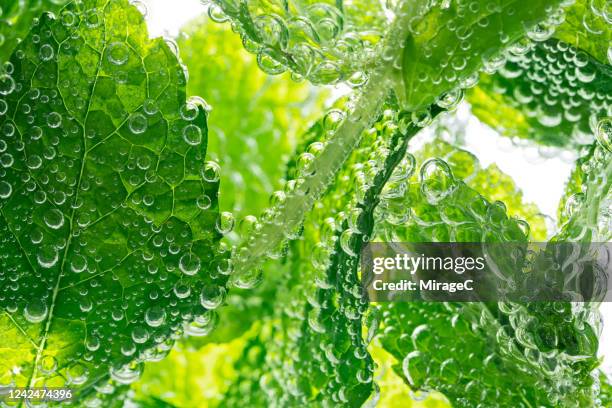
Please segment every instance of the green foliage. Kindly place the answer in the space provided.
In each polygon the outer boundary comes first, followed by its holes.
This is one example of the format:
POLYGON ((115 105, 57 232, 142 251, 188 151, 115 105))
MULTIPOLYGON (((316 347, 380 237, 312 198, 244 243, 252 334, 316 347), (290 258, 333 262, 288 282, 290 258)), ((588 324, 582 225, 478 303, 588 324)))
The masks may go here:
POLYGON ((594 131, 590 122, 592 116, 603 117, 610 114, 611 75, 609 46, 612 34, 606 2, 597 0, 578 0, 559 16, 551 16, 546 24, 541 24, 529 36, 533 43, 526 38, 516 43, 506 55, 507 59, 494 75, 482 75, 478 87, 470 92, 469 100, 473 107, 473 112, 483 121, 505 136, 529 139, 545 145, 558 146, 573 146, 592 143, 594 131), (559 27, 555 31, 553 26, 560 23, 559 27))
POLYGON ((404 48, 402 66, 403 88, 397 92, 406 109, 417 110, 426 108, 442 94, 475 81, 474 76, 482 66, 488 67, 496 64, 504 47, 521 38, 527 29, 531 28, 546 15, 556 12, 560 1, 531 1, 529 8, 511 0, 501 1, 448 1, 442 7, 427 1, 405 2, 409 31, 404 48))
POLYGON ((551 39, 534 45, 520 45, 508 54, 508 60, 495 76, 484 76, 469 97, 474 113, 484 122, 506 136, 533 140, 541 144, 561 147, 579 144, 590 143, 593 139, 590 121, 592 115, 601 117, 606 115, 609 110, 609 96, 612 91, 611 85, 612 71, 609 65, 602 64, 583 51, 555 39, 551 39), (578 66, 573 70, 563 70, 569 62, 574 62, 578 66))
MULTIPOLYGON (((430 303, 390 303, 379 306, 382 314, 381 343, 398 361, 396 369, 414 390, 441 390, 457 407, 472 407, 480 403, 489 406, 517 407, 537 405, 550 406, 592 406, 593 400, 591 371, 597 364, 597 347, 596 328, 589 324, 594 312, 588 305, 572 310, 568 307, 545 303, 538 304, 430 303), (546 356, 554 351, 554 360, 546 356)), ((381 227, 380 234, 402 242, 526 242, 529 229, 525 222, 508 217, 506 206, 500 202, 491 202, 457 178, 452 169, 457 169, 457 174, 474 172, 469 160, 452 160, 452 168, 438 157, 434 149, 426 148, 419 156, 423 163, 418 181, 411 181, 402 200, 410 204, 411 216, 407 219, 396 212, 381 227)))
POLYGON ((0 277, 1 298, 0 382, 17 386, 69 386, 84 396, 110 377, 118 384, 132 382, 142 371, 142 361, 162 358, 169 350, 178 332, 207 333, 217 321, 213 309, 220 303, 227 277, 222 275, 224 256, 218 248, 217 213, 217 182, 204 171, 207 139, 206 113, 196 100, 186 101, 184 73, 174 53, 162 39, 149 40, 141 14, 125 0, 70 2, 59 20, 45 14, 11 56, 9 72, 13 86, 1 101, 7 108, 0 119, 2 155, 0 224, 3 259, 0 277))
POLYGON ((567 186, 556 241, 609 241, 611 164, 610 86, 608 10, 602 0, 531 2, 528 8, 513 1, 420 0, 381 4, 368 2, 252 1, 214 0, 208 14, 216 21, 230 20, 241 41, 226 28, 195 21, 185 29, 179 43, 189 76, 173 42, 149 38, 138 6, 125 0, 72 0, 62 10, 53 2, 0 2, 4 20, 14 27, 0 57, 14 50, 0 75, 0 387, 70 386, 76 393, 75 406, 140 407, 327 407, 331 406, 472 407, 589 407, 609 404, 609 384, 597 375, 600 320, 596 305, 577 303, 390 303, 371 306, 360 283, 360 252, 368 240, 416 242, 510 242, 520 245, 549 235, 537 207, 526 203, 513 181, 494 164, 484 169, 470 152, 434 137, 415 152, 410 141, 421 128, 434 127, 434 133, 454 132, 433 121, 444 110, 452 111, 484 70, 479 87, 469 93, 474 112, 500 132, 556 146, 587 145, 567 186), (326 94, 309 89, 310 84, 333 84, 343 80, 354 92, 314 123, 326 94), (18 46, 16 38, 32 30, 18 46))
POLYGON ((0 63, 7 62, 16 45, 27 35, 35 19, 39 17, 44 12, 56 12, 69 1, 67 0, 0 0, 0 63))

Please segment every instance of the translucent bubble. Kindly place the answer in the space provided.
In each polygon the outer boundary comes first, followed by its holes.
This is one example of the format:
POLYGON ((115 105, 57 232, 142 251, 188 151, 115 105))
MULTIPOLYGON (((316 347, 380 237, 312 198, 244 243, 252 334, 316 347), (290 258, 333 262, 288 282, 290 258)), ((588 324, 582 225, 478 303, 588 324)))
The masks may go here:
POLYGON ((78 254, 74 256, 73 257, 70 262, 70 268, 72 272, 77 273, 81 273, 86 270, 88 264, 87 259, 83 256, 78 254))
POLYGON ((130 130, 133 134, 142 134, 147 130, 148 126, 148 122, 145 116, 140 113, 135 113, 130 116, 128 123, 130 130))
POLYGON ((606 117, 598 122, 596 132, 596 137, 599 144, 608 151, 612 153, 612 117, 606 117))
POLYGON ((427 377, 428 373, 428 365, 427 360, 420 351, 413 351, 405 357, 402 364, 402 368, 404 375, 413 389, 418 390, 422 388, 427 377))
POLYGON ((37 261, 40 266, 44 268, 50 268, 56 265, 60 256, 56 247, 52 245, 44 245, 38 250, 37 255, 37 261))
POLYGON ((48 309, 46 303, 39 299, 31 299, 26 305, 24 309, 24 317, 31 323, 39 323, 46 319, 48 313, 48 309))
POLYGON ((135 343, 140 344, 145 343, 149 338, 149 334, 146 328, 142 326, 137 326, 133 328, 131 335, 132 338, 135 343))
POLYGON ((221 212, 218 218, 216 223, 216 227, 217 231, 221 234, 227 234, 233 230, 235 221, 234 216, 231 212, 221 212))
POLYGON ((86 339, 85 344, 87 350, 92 351, 97 351, 100 347, 101 344, 99 338, 95 336, 91 336, 86 339))
POLYGON ((77 363, 70 367, 66 371, 66 375, 70 384, 79 385, 83 384, 87 381, 89 373, 87 368, 81 363, 77 363))
POLYGON ((143 109, 146 114, 150 116, 155 115, 159 110, 159 108, 157 102, 153 99, 146 99, 143 104, 143 109))
POLYGON ((145 320, 147 324, 151 327, 157 327, 161 326, 164 322, 166 317, 166 313, 164 309, 159 306, 151 306, 145 313, 145 320))
POLYGON ((200 173, 204 180, 210 183, 214 183, 220 180, 220 172, 221 171, 220 167, 216 162, 212 161, 207 161, 202 167, 200 173))
POLYGON ((45 45, 42 45, 39 52, 39 56, 42 61, 48 61, 52 59, 53 59, 55 52, 52 46, 48 44, 43 44, 45 45))
POLYGON ((121 42, 114 42, 108 46, 107 57, 109 61, 113 64, 118 66, 123 65, 128 61, 129 57, 129 49, 127 45, 121 42))
POLYGON ((47 119, 47 125, 51 128, 57 128, 61 126, 62 122, 62 115, 56 112, 52 112, 48 114, 47 119))
POLYGON ((206 210, 210 208, 211 206, 211 200, 209 196, 205 194, 203 194, 196 199, 196 204, 198 208, 202 210, 206 210))
POLYGON ((191 276, 197 274, 199 271, 201 266, 201 262, 200 258, 196 255, 191 253, 186 253, 179 259, 179 269, 185 274, 191 276))
POLYGON ((7 102, 3 99, 0 99, 0 116, 2 116, 6 114, 8 110, 8 106, 7 102))
POLYGON ((206 285, 202 290, 200 297, 200 301, 201 305, 207 309, 212 310, 218 308, 222 303, 224 299, 226 291, 224 287, 213 285, 206 285))
POLYGON ((187 125, 183 130, 183 138, 186 143, 190 145, 195 146, 201 144, 202 140, 202 133, 199 127, 192 125, 187 125))
POLYGON ((138 380, 142 373, 143 367, 143 363, 131 363, 133 364, 128 364, 117 367, 112 366, 110 369, 110 377, 115 381, 120 384, 128 385, 138 380))
POLYGON ((39 368, 43 374, 47 375, 52 374, 56 371, 58 367, 58 363, 56 358, 54 356, 50 355, 44 355, 40 360, 39 364, 39 368))
POLYGON ((447 163, 439 159, 430 159, 423 164, 420 170, 420 174, 421 190, 426 199, 432 204, 436 204, 448 196, 454 189, 455 183, 453 175, 447 163))
POLYGON ((181 299, 189 297, 191 293, 191 288, 187 285, 181 282, 177 282, 174 286, 174 290, 173 288, 174 293, 177 297, 181 299))
POLYGON ((4 181, 0 181, 0 199, 7 199, 11 196, 12 192, 12 187, 8 182, 4 181))
POLYGON ((12 76, 11 76, 7 74, 1 74, 0 77, 0 94, 4 95, 8 95, 12 93, 15 89, 16 84, 12 76))
POLYGON ((64 224, 64 216, 60 210, 56 209, 51 209, 44 213, 43 219, 45 223, 49 228, 54 229, 60 229, 64 224))

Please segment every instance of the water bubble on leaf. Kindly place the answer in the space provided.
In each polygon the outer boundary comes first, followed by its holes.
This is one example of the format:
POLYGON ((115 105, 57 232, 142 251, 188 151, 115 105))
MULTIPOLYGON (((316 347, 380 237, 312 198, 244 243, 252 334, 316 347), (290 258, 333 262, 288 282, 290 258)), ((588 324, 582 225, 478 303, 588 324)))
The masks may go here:
POLYGON ((7 102, 3 99, 0 99, 0 116, 2 116, 6 114, 8 110, 8 106, 7 102))
POLYGON ((45 302, 39 299, 31 299, 26 305, 24 309, 24 315, 25 319, 31 323, 39 323, 43 321, 47 316, 48 312, 48 308, 45 302))
POLYGON ((158 306, 149 307, 145 313, 145 322, 151 327, 157 327, 161 326, 164 322, 166 317, 166 312, 162 307, 158 306))
POLYGON ((143 17, 147 17, 148 13, 148 9, 146 3, 140 0, 130 0, 130 4, 136 7, 140 13, 143 17))
POLYGON ((87 260, 83 255, 77 254, 73 256, 70 262, 70 268, 72 272, 77 273, 81 273, 86 270, 88 264, 87 260))
POLYGON ((234 216, 231 212, 221 212, 217 218, 216 227, 217 231, 221 234, 227 234, 233 230, 235 221, 234 216))
POLYGON ((201 315, 196 316, 192 322, 185 324, 183 328, 186 335, 190 336, 199 337, 208 335, 216 326, 218 322, 218 315, 213 311, 208 311, 201 315))
POLYGON ((39 363, 39 368, 43 374, 47 375, 52 374, 56 371, 58 367, 58 363, 56 358, 52 355, 47 354, 47 355, 42 356, 39 363))
POLYGON ((62 122, 62 116, 60 113, 56 112, 52 112, 48 114, 47 119, 47 125, 51 128, 58 128, 61 126, 62 122))
POLYGON ((201 144, 202 140, 202 132, 198 126, 190 124, 184 127, 182 132, 184 141, 188 144, 194 146, 201 144))
POLYGON ((354 239, 356 239, 355 232, 350 229, 345 229, 340 236, 340 244, 342 249, 345 253, 351 257, 356 257, 357 255, 353 249, 354 239))
POLYGON ((435 205, 448 196, 453 190, 455 186, 455 181, 452 172, 447 163, 440 159, 430 159, 423 164, 420 170, 421 191, 430 204, 435 205))
POLYGON ((610 152, 612 152, 612 117, 606 117, 598 122, 596 130, 596 137, 599 144, 605 149, 610 152))
POLYGON ((14 80, 12 76, 7 74, 0 74, 0 94, 4 95, 8 95, 12 93, 15 89, 16 85, 14 80))
POLYGON ((403 359, 402 366, 402 370, 408 382, 413 389, 418 390, 422 388, 427 377, 428 371, 428 367, 427 360, 420 351, 412 351, 403 359))
POLYGON ((138 135, 143 133, 147 130, 148 126, 148 120, 143 114, 139 113, 135 113, 130 116, 128 123, 130 131, 134 134, 138 135))
POLYGON ((201 176, 206 182, 213 183, 219 181, 220 177, 220 171, 221 171, 220 167, 216 162, 212 161, 207 161, 202 167, 200 171, 201 176))
POLYGON ((45 223, 49 228, 54 229, 60 229, 64 224, 64 216, 60 210, 54 208, 49 210, 44 214, 43 219, 45 223))
POLYGON ((129 48, 125 43, 121 42, 115 42, 108 45, 107 57, 110 62, 115 65, 119 66, 124 65, 128 61, 129 57, 129 48))
POLYGON ((433 120, 432 116, 429 110, 427 109, 426 109, 421 111, 415 112, 412 113, 411 118, 413 124, 419 127, 425 127, 429 125, 433 120))
POLYGON ((44 268, 51 268, 57 264, 59 258, 59 254, 57 248, 52 245, 44 245, 37 251, 37 261, 40 266, 44 268))
POLYGON ((39 52, 39 56, 42 61, 48 61, 54 58, 55 52, 52 46, 48 44, 43 44, 45 45, 42 45, 39 52))
POLYGON ((173 291, 177 298, 183 299, 189 297, 191 293, 191 288, 187 285, 179 281, 174 286, 173 291))
POLYGON ((197 207, 201 210, 206 210, 210 208, 212 203, 210 198, 207 194, 202 194, 196 199, 196 203, 197 207))
POLYGON ((68 368, 66 371, 66 375, 68 379, 69 384, 79 385, 83 384, 87 381, 89 373, 88 369, 84 365, 80 363, 76 363, 68 368))
POLYGON ((149 333, 145 327, 141 326, 137 326, 132 329, 132 331, 131 336, 133 341, 138 344, 141 344, 146 342, 149 338, 149 333))
POLYGON ((226 290, 223 287, 215 285, 205 285, 202 290, 200 296, 200 301, 201 305, 207 309, 212 310, 218 308, 222 303, 225 297, 226 290))
POLYGON ((155 115, 158 111, 159 113, 159 107, 157 103, 154 99, 149 98, 144 101, 143 105, 143 109, 146 114, 150 116, 155 115))
POLYGON ((181 257, 179 261, 179 269, 185 274, 191 276, 197 274, 200 270, 201 266, 201 262, 200 258, 196 255, 190 252, 188 252, 181 257))
POLYGON ((12 185, 5 181, 0 181, 0 199, 7 199, 11 196, 12 192, 12 185))
POLYGON ((258 286, 263 280, 263 272, 258 268, 251 268, 246 271, 241 273, 233 278, 232 282, 233 286, 243 289, 252 289, 258 286))
POLYGON ((143 363, 133 362, 135 363, 127 364, 118 367, 112 366, 109 371, 110 377, 118 383, 121 384, 127 385, 132 383, 139 379, 142 373, 143 367, 143 363))
POLYGON ((97 351, 100 347, 101 343, 98 337, 94 336, 89 336, 85 341, 85 347, 90 351, 97 351))

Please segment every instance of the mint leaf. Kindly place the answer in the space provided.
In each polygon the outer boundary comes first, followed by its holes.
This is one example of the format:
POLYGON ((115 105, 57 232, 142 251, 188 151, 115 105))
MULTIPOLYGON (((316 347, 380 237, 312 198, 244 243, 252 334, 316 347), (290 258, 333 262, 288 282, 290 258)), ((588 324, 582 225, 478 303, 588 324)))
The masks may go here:
POLYGON ((524 36, 526 32, 546 16, 556 11, 561 1, 535 0, 527 7, 514 0, 492 1, 450 1, 440 4, 423 1, 403 3, 402 11, 404 20, 408 25, 408 33, 403 50, 402 69, 403 85, 397 85, 396 90, 404 108, 412 111, 426 108, 442 94, 473 81, 480 67, 494 65, 505 47, 524 36))
POLYGON ((591 116, 600 117, 605 116, 610 108, 609 95, 612 90, 612 70, 609 65, 602 64, 586 52, 554 39, 527 46, 527 51, 517 48, 507 54, 508 60, 496 75, 482 77, 478 87, 471 91, 469 98, 474 113, 484 122, 506 136, 533 140, 541 144, 561 147, 592 143, 593 133, 590 126, 591 116))
POLYGON ((612 64, 612 52, 610 46, 612 42, 612 30, 610 30, 611 15, 609 2, 605 0, 576 0, 574 4, 567 8, 565 14, 565 21, 556 30, 554 36, 559 39, 573 45, 575 47, 583 50, 594 57, 602 64, 612 64))
POLYGON ((222 298, 227 277, 219 273, 224 256, 218 248, 220 233, 216 230, 218 181, 204 171, 207 139, 206 114, 201 104, 185 98, 185 75, 177 57, 162 39, 149 40, 141 13, 126 0, 88 0, 68 3, 59 20, 46 13, 13 53, 1 102, 6 108, 0 118, 2 167, 0 171, 0 219, 2 264, 0 276, 0 326, 4 334, 0 340, 0 383, 16 386, 70 386, 83 397, 110 377, 120 384, 136 380, 142 369, 141 361, 163 358, 179 333, 206 334, 216 322, 214 309, 222 298))
POLYGON ((60 10, 62 6, 66 4, 69 0, 22 0, 18 1, 12 0, 0 0, 0 63, 7 62, 16 45, 27 35, 32 25, 43 11, 52 12, 56 12, 60 10))
MULTIPOLYGON (((397 360, 396 370, 413 390, 440 391, 457 407, 472 407, 478 404, 494 406, 521 406, 527 404, 547 406, 591 406, 595 398, 591 373, 598 363, 596 355, 598 343, 596 330, 597 310, 587 304, 573 308, 568 304, 547 302, 519 304, 495 303, 404 303, 383 304, 379 306, 383 317, 379 334, 381 343, 397 360), (554 352, 554 359, 546 357, 554 352)), ((530 226, 523 221, 509 217, 505 203, 488 201, 485 187, 485 197, 467 185, 478 171, 471 161, 447 155, 448 163, 440 159, 435 145, 417 154, 421 168, 419 180, 412 179, 403 196, 397 197, 387 222, 379 225, 379 235, 395 241, 414 242, 526 242, 530 226), (402 217, 402 202, 409 207, 409 217, 402 217)))

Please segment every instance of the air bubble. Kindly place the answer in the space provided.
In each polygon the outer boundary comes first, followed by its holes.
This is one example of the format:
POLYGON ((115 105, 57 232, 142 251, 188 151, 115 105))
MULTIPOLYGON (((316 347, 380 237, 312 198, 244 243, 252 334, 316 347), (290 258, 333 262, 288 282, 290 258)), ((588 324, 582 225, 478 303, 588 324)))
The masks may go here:
POLYGON ((120 66, 125 64, 129 58, 129 49, 127 45, 121 42, 116 42, 109 45, 107 53, 108 59, 112 64, 120 66))
POLYGON ((31 323, 39 323, 43 321, 47 317, 48 309, 46 304, 44 301, 37 299, 31 299, 26 305, 24 309, 24 317, 31 323))
POLYGON ((129 127, 132 133, 138 135, 143 133, 147 130, 148 126, 148 122, 145 116, 140 113, 133 113, 129 119, 129 127))

